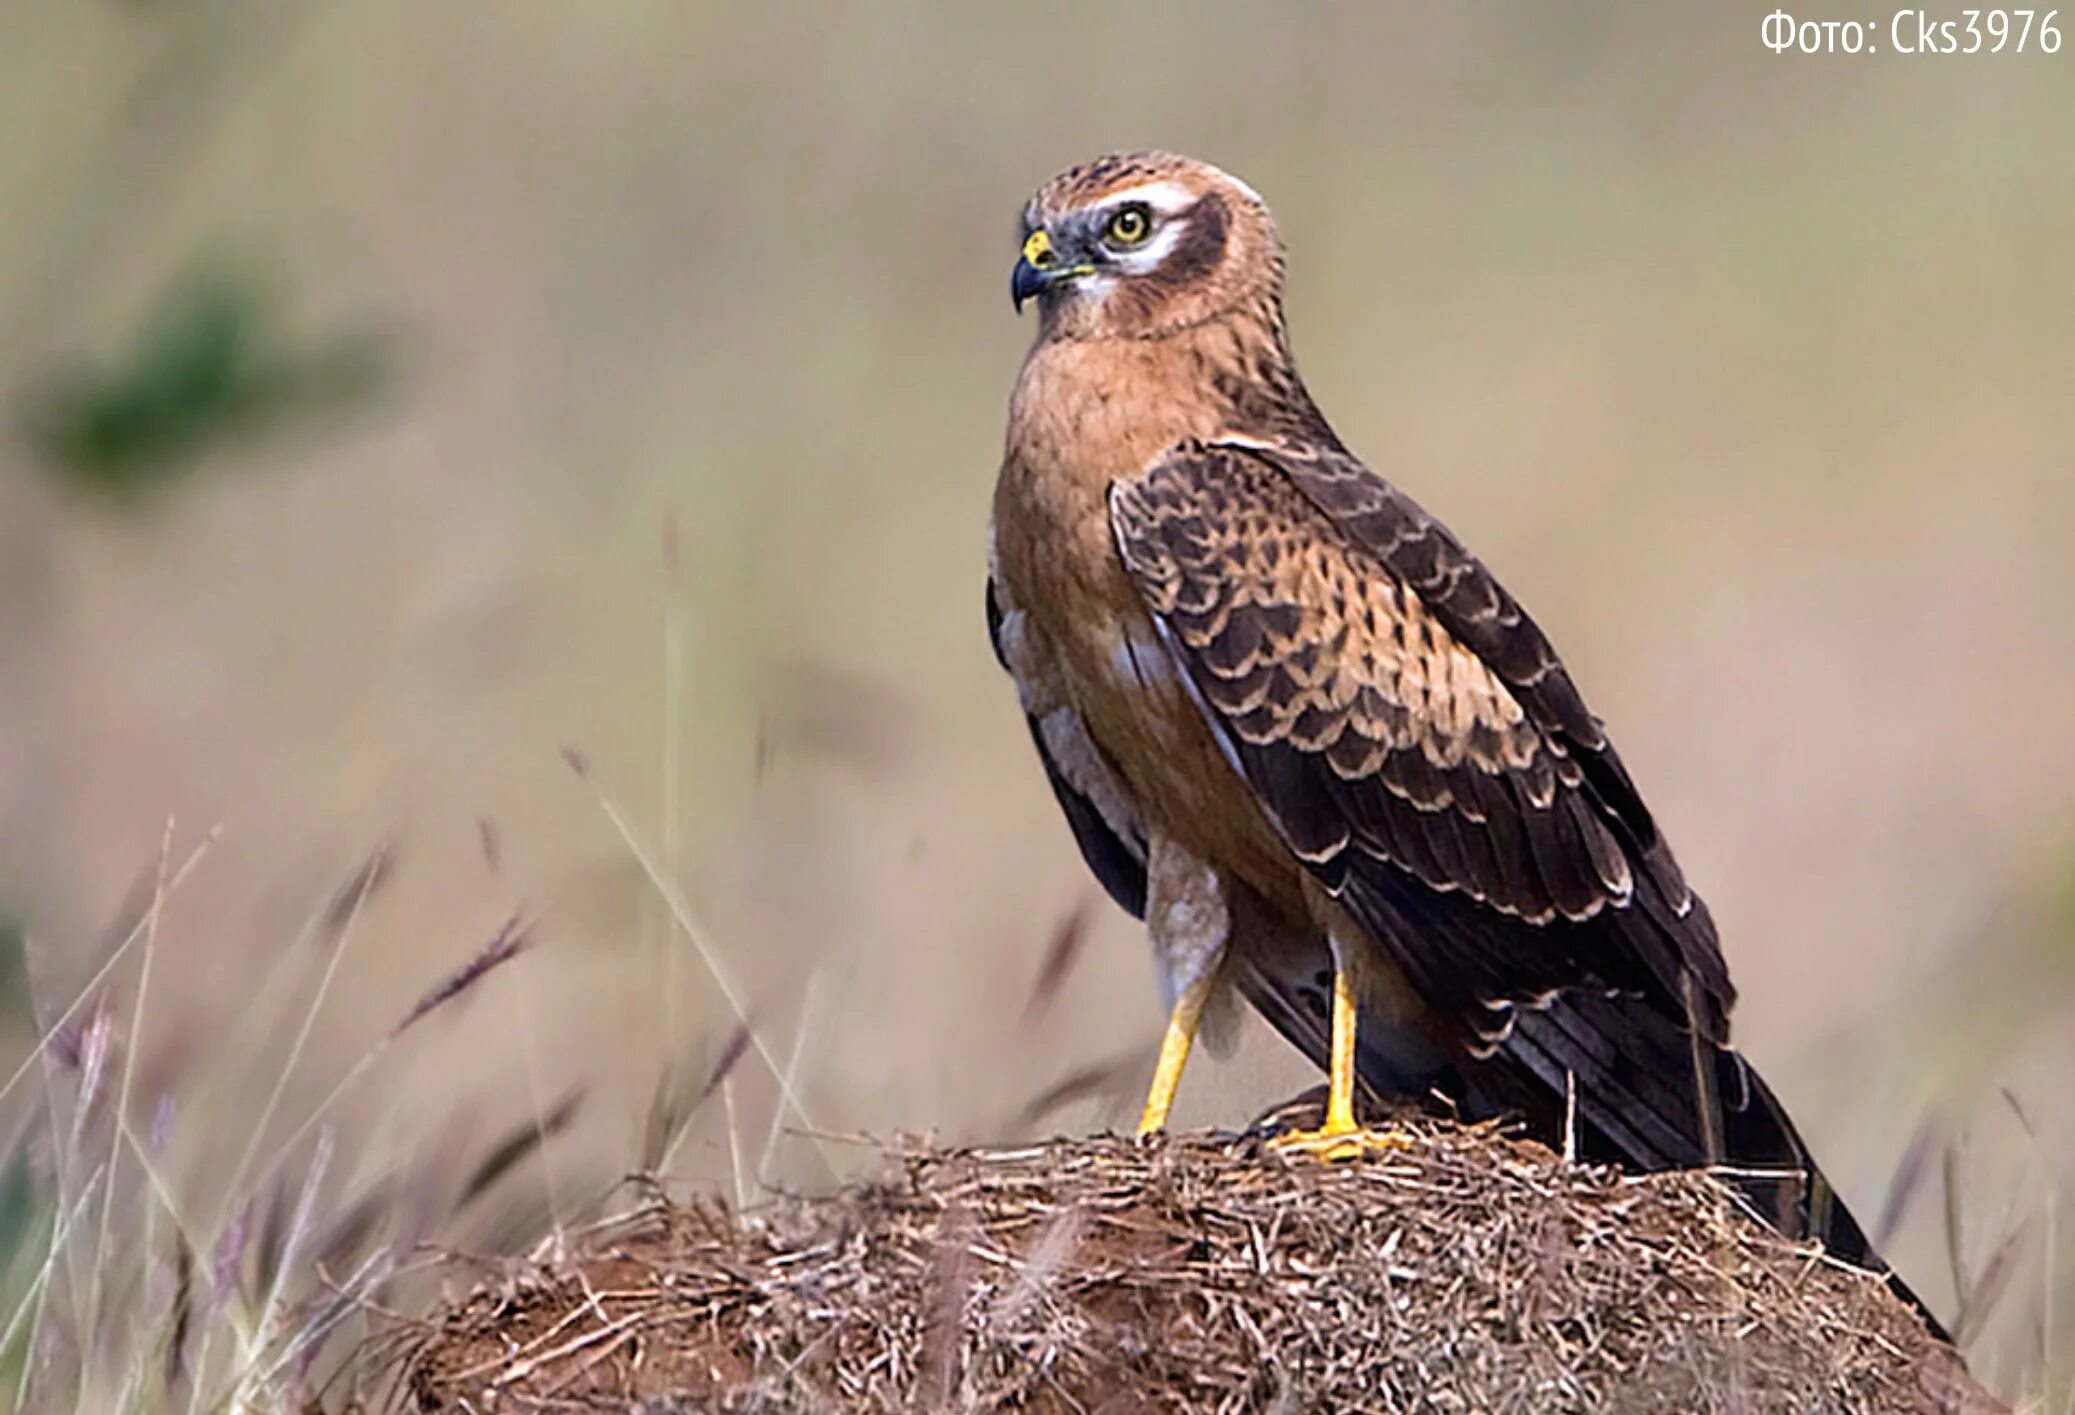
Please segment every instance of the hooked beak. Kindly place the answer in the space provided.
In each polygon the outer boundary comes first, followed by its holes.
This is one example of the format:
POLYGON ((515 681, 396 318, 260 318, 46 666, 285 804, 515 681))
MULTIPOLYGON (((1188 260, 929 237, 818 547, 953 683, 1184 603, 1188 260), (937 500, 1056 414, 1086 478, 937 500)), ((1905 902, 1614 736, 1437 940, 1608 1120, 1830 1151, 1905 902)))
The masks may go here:
POLYGON ((1047 233, 1041 229, 1030 233, 1012 273, 1011 286, 1012 304, 1019 314, 1024 303, 1059 284, 1095 272, 1092 265, 1065 266, 1061 264, 1047 233))

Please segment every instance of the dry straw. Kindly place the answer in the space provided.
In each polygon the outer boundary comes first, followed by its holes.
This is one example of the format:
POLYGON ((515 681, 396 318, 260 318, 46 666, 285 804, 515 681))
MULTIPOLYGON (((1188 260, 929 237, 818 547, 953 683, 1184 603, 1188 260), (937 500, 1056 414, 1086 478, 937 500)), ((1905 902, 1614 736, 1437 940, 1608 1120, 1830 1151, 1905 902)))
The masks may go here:
POLYGON ((1738 1212, 1718 1185, 1699 1174, 1627 1179, 1489 1131, 1420 1121, 1412 1146, 1378 1160, 1335 1166, 1282 1158, 1251 1138, 1069 1139, 1013 1150, 893 1149, 883 1177, 820 1200, 784 1198, 738 1218, 714 1200, 679 1206, 659 1197, 581 1237, 572 1256, 507 1267, 434 1323, 398 1329, 388 1350, 399 1405, 434 1410, 1272 1410, 1983 1412, 2000 1410, 1876 1279, 1784 1241, 1738 1212))

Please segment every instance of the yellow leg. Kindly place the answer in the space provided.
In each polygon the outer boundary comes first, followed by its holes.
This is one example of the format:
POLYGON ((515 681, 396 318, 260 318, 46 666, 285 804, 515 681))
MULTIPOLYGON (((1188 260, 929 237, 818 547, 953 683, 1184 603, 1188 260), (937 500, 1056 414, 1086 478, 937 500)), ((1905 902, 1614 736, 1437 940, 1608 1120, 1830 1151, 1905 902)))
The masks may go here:
POLYGON ((1326 1160, 1349 1159, 1368 1151, 1403 1147, 1406 1141, 1400 1134, 1367 1130, 1356 1119, 1353 1107, 1358 1016, 1353 976, 1345 961, 1337 957, 1337 950, 1332 1022, 1328 1099, 1323 1123, 1316 1131, 1292 1131, 1270 1142, 1279 1150, 1298 1150, 1326 1160))
POLYGON ((1164 1128, 1216 974, 1213 968, 1185 989, 1176 1001, 1166 1030, 1153 1079, 1137 1131, 1142 1136, 1154 1133, 1164 1128))

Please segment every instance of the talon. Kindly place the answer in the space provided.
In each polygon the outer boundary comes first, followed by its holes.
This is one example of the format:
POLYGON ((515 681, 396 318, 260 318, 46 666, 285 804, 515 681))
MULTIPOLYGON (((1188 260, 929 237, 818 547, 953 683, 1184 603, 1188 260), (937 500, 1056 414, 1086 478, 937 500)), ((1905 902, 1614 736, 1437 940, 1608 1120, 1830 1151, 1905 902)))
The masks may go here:
POLYGON ((1313 1130, 1294 1130, 1273 1138, 1268 1142, 1270 1148, 1282 1153, 1304 1153, 1326 1163, 1341 1162, 1407 1148, 1412 1144, 1410 1136, 1399 1130, 1377 1130, 1359 1126, 1347 1127, 1328 1124, 1313 1130))

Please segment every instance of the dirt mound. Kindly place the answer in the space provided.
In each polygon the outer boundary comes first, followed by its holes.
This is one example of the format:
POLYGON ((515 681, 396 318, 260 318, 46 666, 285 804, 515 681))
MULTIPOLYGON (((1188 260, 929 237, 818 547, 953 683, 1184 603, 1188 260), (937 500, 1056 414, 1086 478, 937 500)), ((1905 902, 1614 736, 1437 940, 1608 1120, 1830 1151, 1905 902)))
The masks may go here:
POLYGON ((1637 1179, 1560 1162, 1541 1148, 1491 1132, 1417 1121, 1406 1149, 1343 1165, 1280 1156, 1252 1138, 1083 1139, 994 1151, 893 1147, 883 1176, 824 1199, 781 1199, 737 1218, 716 1202, 675 1205, 659 1197, 592 1232, 565 1258, 513 1267, 422 1330, 401 1357, 401 1398, 421 1410, 872 1411, 1011 1409, 1049 1412, 1261 1410, 1975 1412, 2001 1411, 1877 1279, 1785 1242, 1737 1211, 1717 1184, 1697 1174, 1637 1179))

